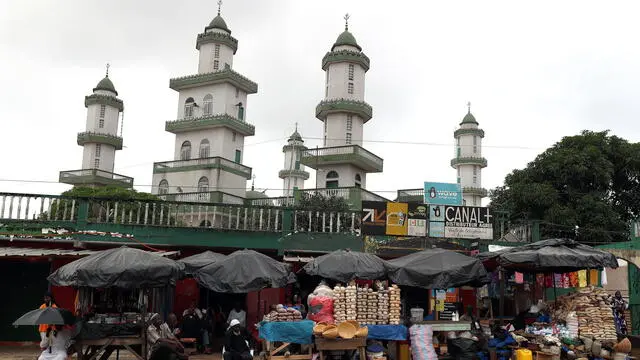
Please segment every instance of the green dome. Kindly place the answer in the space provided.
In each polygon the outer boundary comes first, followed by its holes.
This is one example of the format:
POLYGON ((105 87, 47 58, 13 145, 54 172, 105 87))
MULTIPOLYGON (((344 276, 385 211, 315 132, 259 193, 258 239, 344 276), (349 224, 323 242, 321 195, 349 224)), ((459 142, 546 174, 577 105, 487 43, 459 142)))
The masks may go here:
POLYGON ((300 134, 299 134, 296 129, 289 138, 290 141, 299 141, 303 142, 303 140, 300 134))
POLYGON ((107 76, 101 80, 96 86, 93 90, 94 92, 97 90, 102 90, 114 92, 117 97, 118 94, 111 80, 107 76))
POLYGON ((356 40, 354 36, 347 30, 344 31, 344 32, 339 35, 336 41, 333 45, 332 48, 332 52, 335 47, 342 46, 346 45, 355 47, 356 48, 360 51, 362 50, 360 46, 358 45, 356 40))
POLYGON ((469 112, 465 115, 465 116, 460 124, 460 125, 465 124, 475 124, 477 125, 478 123, 473 115, 469 112))
POLYGON ((227 33, 231 33, 224 19, 218 14, 210 23, 206 28, 206 30, 213 29, 219 29, 229 32, 227 33))

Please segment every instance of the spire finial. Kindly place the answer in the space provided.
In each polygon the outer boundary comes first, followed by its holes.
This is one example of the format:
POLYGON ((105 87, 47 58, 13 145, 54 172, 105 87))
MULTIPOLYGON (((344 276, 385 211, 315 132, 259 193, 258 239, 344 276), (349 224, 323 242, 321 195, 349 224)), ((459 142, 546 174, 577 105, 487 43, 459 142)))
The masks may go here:
POLYGON ((295 130, 297 133, 298 127, 298 122, 295 122, 295 130))
POLYGON ((108 62, 106 65, 106 77, 110 76, 109 75, 109 71, 110 65, 108 62))
POLYGON ((348 21, 350 17, 349 13, 345 14, 344 18, 345 22, 345 31, 348 31, 348 21))
POLYGON ((252 175, 252 184, 251 191, 254 191, 255 187, 255 181, 256 175, 254 175, 256 174, 252 175))
POLYGON ((467 102, 467 104, 466 104, 468 108, 468 112, 470 115, 470 112, 471 102, 467 102))
POLYGON ((217 4, 218 6, 218 12, 217 10, 218 17, 221 13, 221 10, 222 0, 218 0, 217 4))

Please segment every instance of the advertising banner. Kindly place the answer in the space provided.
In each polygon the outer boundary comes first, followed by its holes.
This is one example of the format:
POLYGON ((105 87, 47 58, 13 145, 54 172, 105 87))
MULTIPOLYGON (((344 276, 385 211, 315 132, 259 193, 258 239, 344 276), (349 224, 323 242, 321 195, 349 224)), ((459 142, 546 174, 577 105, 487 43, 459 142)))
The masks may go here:
POLYGON ((489 208, 483 207, 449 206, 439 205, 431 205, 429 211, 429 235, 432 237, 437 237, 467 239, 480 239, 489 240, 493 239, 493 217, 490 212, 489 208))
POLYGON ((417 204, 408 204, 408 227, 407 232, 408 236, 414 236, 423 237, 427 235, 428 207, 427 205, 417 204))
POLYGON ((463 205, 463 199, 460 184, 456 183, 448 183, 426 182, 424 184, 424 203, 432 205, 463 205))
POLYGON ((388 202, 386 210, 386 235, 407 236, 408 224, 407 220, 408 212, 408 203, 398 203, 388 202))
POLYGON ((362 201, 362 220, 361 231, 362 235, 385 235, 386 231, 386 222, 387 202, 362 201))

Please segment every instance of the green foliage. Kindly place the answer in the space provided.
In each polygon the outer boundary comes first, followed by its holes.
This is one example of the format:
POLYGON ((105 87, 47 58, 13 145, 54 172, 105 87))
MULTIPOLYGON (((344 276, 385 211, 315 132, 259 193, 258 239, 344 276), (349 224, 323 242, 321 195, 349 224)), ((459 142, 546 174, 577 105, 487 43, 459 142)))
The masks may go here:
POLYGON ((326 196, 320 193, 316 193, 312 194, 303 194, 298 202, 296 207, 299 209, 319 211, 336 212, 345 212, 350 210, 349 203, 344 198, 335 196, 326 196))
POLYGON ((78 186, 61 194, 61 195, 66 197, 99 198, 117 200, 143 200, 160 201, 160 198, 152 194, 143 192, 139 192, 133 189, 112 186, 100 187, 90 187, 78 186))
POLYGON ((351 212, 349 204, 344 198, 335 196, 326 196, 320 193, 314 193, 312 194, 302 194, 295 208, 297 214, 295 218, 296 224, 296 228, 301 231, 308 231, 312 232, 321 231, 334 231, 345 232, 351 227, 351 212), (330 221, 330 216, 334 216, 334 221, 330 221), (318 214, 318 212, 324 213, 324 216, 318 214))
POLYGON ((608 131, 600 132, 583 131, 580 135, 566 137, 541 154, 524 169, 514 171, 505 177, 504 186, 494 189, 491 193, 491 206, 494 211, 508 211, 512 223, 523 220, 541 220, 541 238, 560 237, 575 238, 582 242, 595 244, 629 240, 629 222, 640 216, 640 143, 631 143, 621 138, 609 135, 608 131), (576 235, 575 225, 579 227, 576 235))

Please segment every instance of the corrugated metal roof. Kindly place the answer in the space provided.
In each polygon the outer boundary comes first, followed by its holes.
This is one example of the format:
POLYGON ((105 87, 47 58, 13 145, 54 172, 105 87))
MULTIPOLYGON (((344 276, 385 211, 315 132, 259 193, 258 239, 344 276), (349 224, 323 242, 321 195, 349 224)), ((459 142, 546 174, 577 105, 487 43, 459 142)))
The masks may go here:
MULTIPOLYGON (((78 250, 56 249, 25 248, 15 247, 0 247, 0 257, 37 257, 66 256, 79 257, 91 255, 100 252, 93 250, 78 250)), ((169 257, 178 254, 178 251, 167 251, 165 252, 152 252, 154 253, 163 256, 169 257)))

